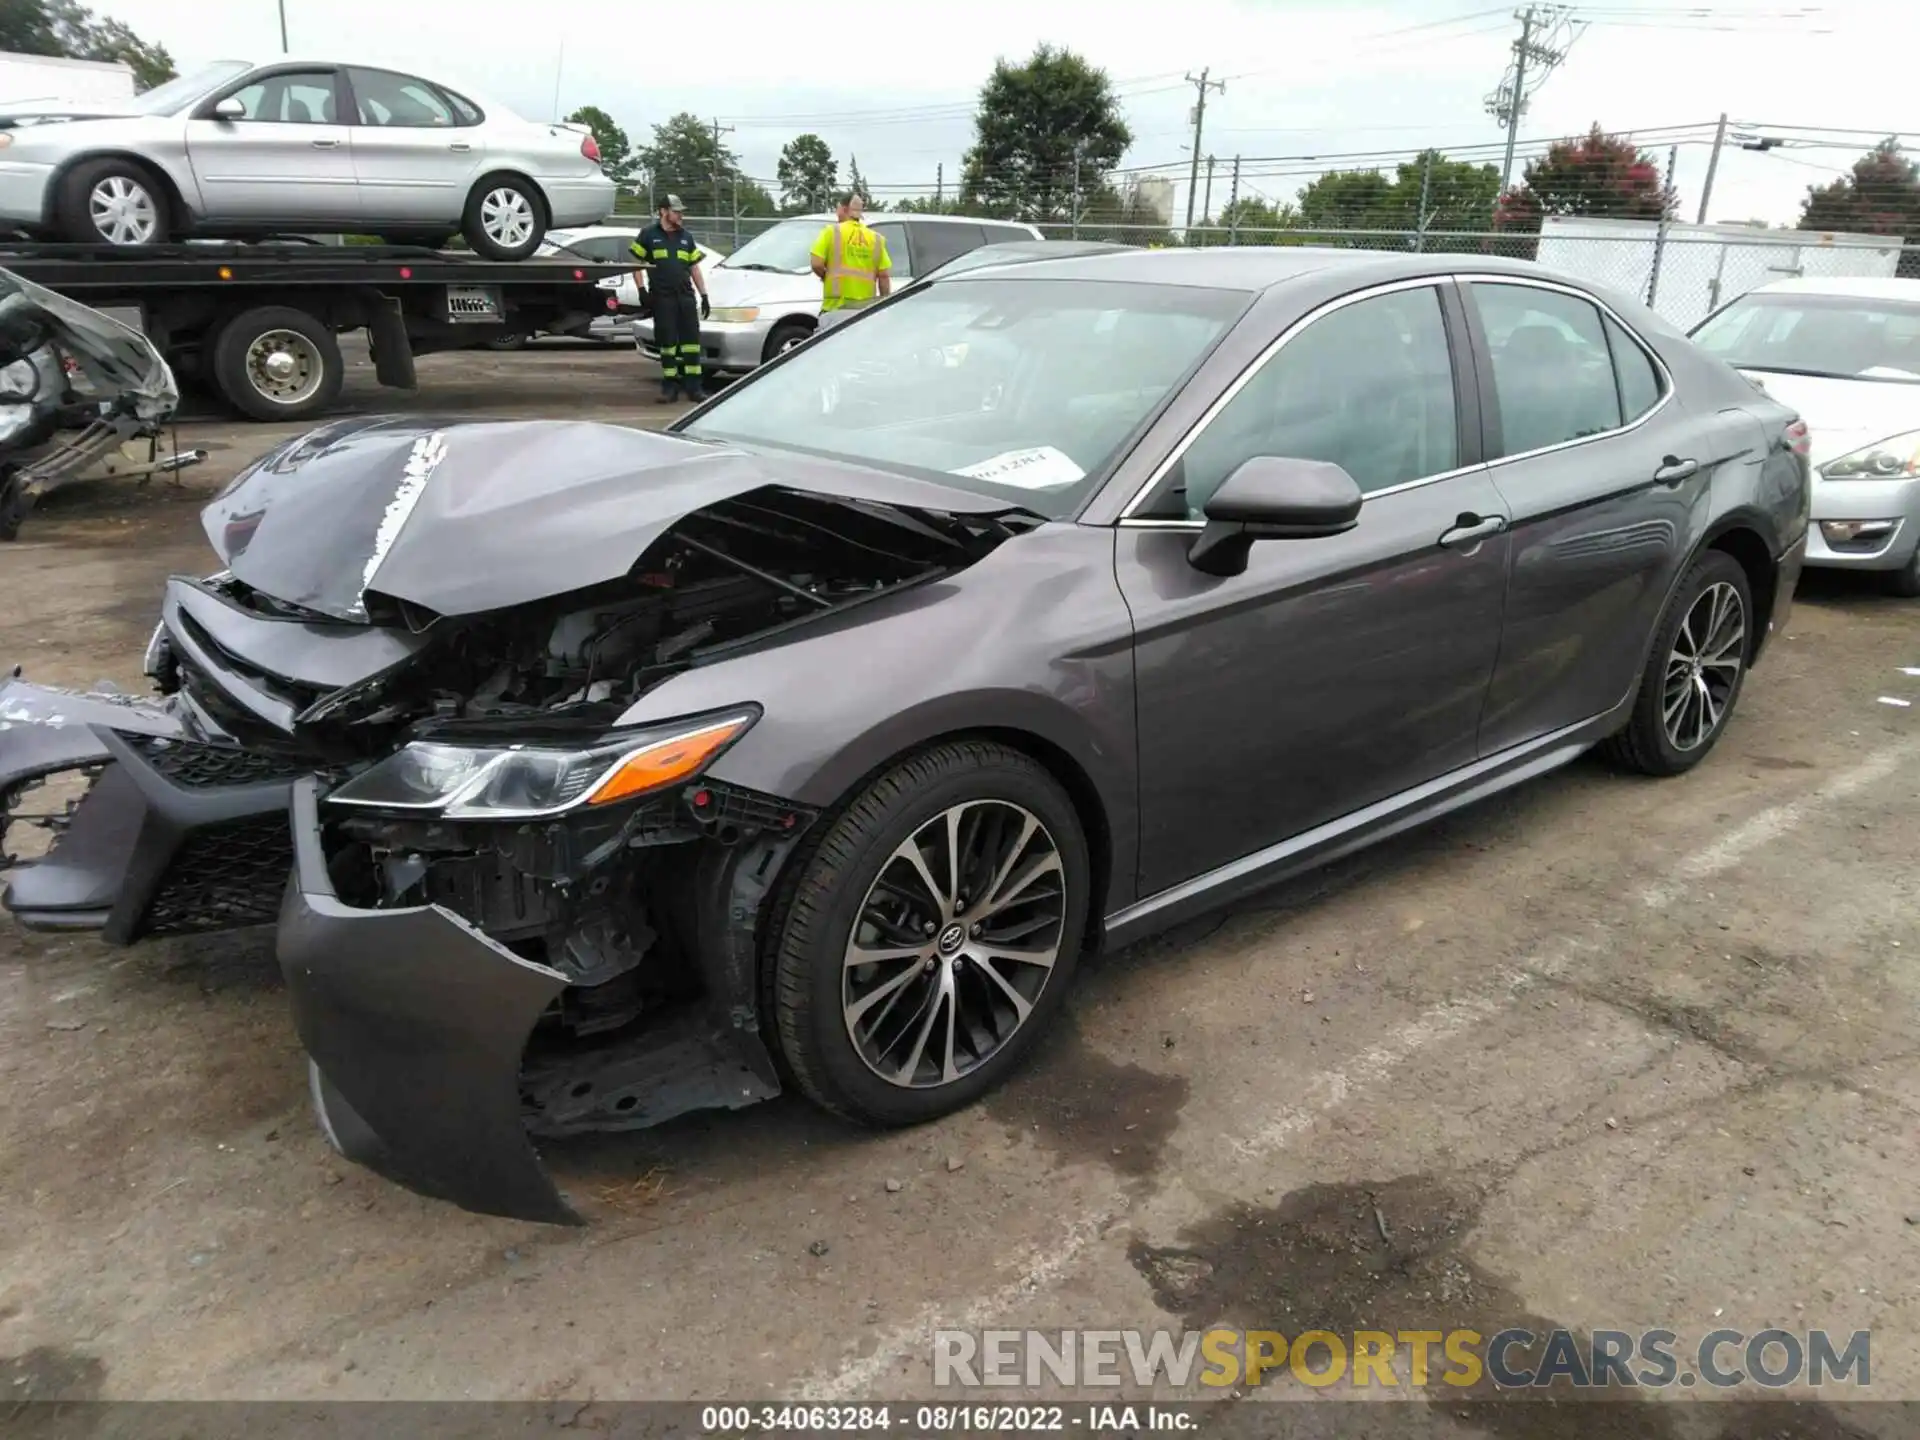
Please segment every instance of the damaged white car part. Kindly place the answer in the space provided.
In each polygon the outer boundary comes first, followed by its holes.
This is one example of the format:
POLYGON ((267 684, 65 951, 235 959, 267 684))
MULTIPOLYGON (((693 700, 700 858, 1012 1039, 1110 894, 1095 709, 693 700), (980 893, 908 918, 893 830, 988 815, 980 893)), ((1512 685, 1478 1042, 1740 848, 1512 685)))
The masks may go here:
POLYGON ((154 442, 179 401, 170 368, 147 339, 121 322, 0 269, 0 540, 15 539, 26 516, 38 498, 61 485, 98 474, 147 476, 193 463, 204 454, 161 456, 154 442))

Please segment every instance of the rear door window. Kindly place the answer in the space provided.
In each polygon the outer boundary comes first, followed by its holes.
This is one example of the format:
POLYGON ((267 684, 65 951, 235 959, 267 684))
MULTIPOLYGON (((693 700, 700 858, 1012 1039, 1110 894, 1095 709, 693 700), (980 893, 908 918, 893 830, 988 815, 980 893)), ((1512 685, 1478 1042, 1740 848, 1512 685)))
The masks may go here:
POLYGON ((916 274, 915 266, 918 257, 909 250, 908 232, 911 227, 899 222, 882 222, 871 226, 884 240, 887 248, 893 282, 898 283, 916 274))
POLYGON ((1501 428, 1503 456, 1522 454, 1619 428, 1622 424, 1620 392, 1600 311, 1590 301, 1570 294, 1523 284, 1475 282, 1469 286, 1480 313, 1489 344, 1501 428))
POLYGON ((980 247, 985 241, 984 229, 977 224, 948 221, 929 221, 912 225, 917 273, 926 274, 950 260, 980 247))

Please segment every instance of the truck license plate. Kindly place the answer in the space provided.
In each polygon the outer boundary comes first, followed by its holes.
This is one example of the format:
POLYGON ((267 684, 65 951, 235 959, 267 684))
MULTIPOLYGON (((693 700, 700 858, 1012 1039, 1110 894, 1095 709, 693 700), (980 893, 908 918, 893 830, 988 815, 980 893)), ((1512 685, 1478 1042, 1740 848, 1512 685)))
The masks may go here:
POLYGON ((450 323, 490 323, 499 321, 504 317, 501 295, 498 287, 449 285, 447 289, 447 316, 450 323))

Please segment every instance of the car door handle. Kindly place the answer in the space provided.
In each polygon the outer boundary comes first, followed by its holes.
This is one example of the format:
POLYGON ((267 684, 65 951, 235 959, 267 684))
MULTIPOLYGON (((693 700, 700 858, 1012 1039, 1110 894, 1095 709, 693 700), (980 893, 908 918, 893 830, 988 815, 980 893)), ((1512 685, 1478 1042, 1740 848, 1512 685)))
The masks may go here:
POLYGON ((1502 516, 1482 517, 1473 513, 1464 513, 1458 517, 1455 527, 1443 533, 1438 542, 1442 547, 1451 548, 1471 547, 1480 541, 1503 532, 1507 527, 1508 521, 1502 516))
POLYGON ((1666 456, 1660 468, 1654 472, 1654 483, 1662 485, 1676 485, 1695 476, 1701 468, 1695 459, 1681 459, 1671 456, 1666 456))
POLYGON ((472 147, 469 143, 463 142, 456 142, 449 145, 450 151, 458 153, 466 153, 470 151, 472 147))
POLYGON ((321 139, 315 139, 310 142, 313 148, 328 149, 337 148, 340 143, 338 139, 325 138, 321 139))

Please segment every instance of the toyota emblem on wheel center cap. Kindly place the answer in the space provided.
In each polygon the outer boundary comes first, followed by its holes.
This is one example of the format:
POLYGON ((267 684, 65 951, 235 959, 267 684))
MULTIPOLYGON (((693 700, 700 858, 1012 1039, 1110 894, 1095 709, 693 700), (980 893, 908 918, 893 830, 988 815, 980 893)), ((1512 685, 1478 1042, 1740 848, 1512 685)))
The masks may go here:
POLYGON ((942 955, 951 955, 960 949, 966 938, 965 928, 957 922, 948 925, 941 932, 938 938, 938 948, 942 955))

